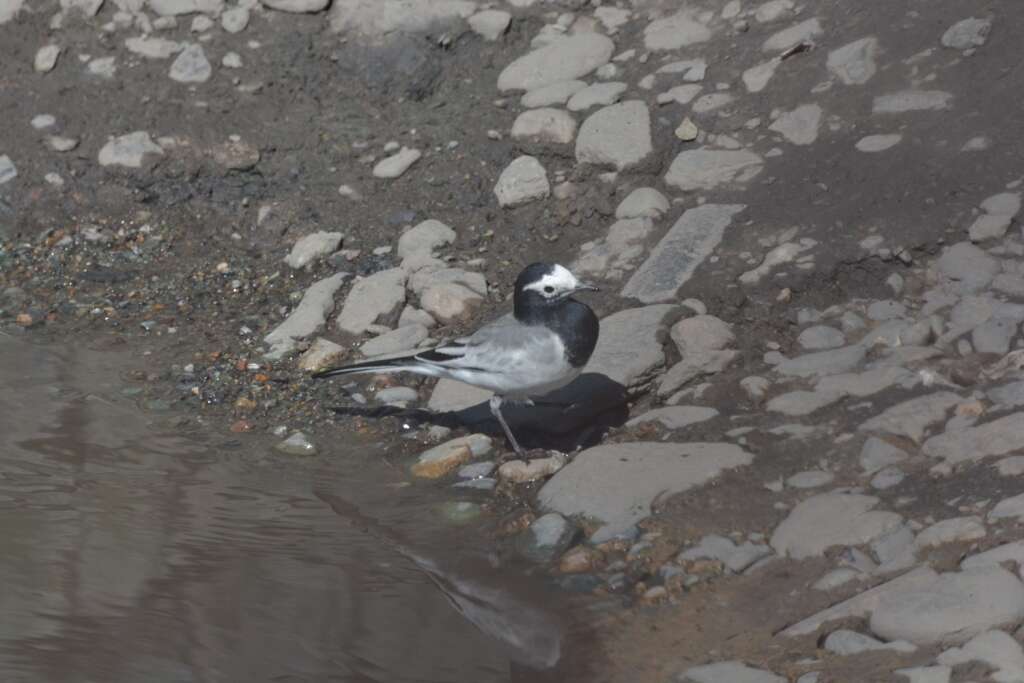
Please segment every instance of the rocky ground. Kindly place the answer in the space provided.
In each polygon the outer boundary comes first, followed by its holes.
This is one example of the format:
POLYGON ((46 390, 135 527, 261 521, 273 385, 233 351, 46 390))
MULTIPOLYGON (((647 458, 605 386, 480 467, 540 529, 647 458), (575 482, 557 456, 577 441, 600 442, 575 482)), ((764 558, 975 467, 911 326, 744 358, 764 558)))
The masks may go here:
POLYGON ((271 432, 284 453, 326 456, 351 444, 380 449, 415 481, 451 491, 452 517, 479 517, 493 527, 501 554, 579 593, 618 597, 602 615, 606 680, 715 682, 1022 681, 1024 458, 1024 242, 1018 222, 1024 178, 1019 43, 1024 16, 1010 0, 970 8, 951 0, 871 4, 769 2, 370 0, 116 0, 0 1, 0 289, 0 322, 24 335, 125 347, 150 356, 152 372, 135 377, 140 405, 233 432, 271 432), (522 265, 553 259, 600 283, 601 341, 585 375, 561 397, 575 406, 518 411, 511 420, 534 450, 530 461, 512 460, 476 389, 392 376, 344 384, 313 383, 307 371, 342 360, 412 349, 460 334, 506 311, 511 282, 522 265))

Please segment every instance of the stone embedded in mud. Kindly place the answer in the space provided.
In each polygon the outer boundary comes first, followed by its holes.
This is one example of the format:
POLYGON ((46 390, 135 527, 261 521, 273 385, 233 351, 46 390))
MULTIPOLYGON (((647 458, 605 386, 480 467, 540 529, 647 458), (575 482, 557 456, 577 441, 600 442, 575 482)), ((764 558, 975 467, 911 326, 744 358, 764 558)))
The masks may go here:
POLYGON ((810 42, 816 37, 824 33, 818 18, 812 18, 773 34, 764 42, 762 49, 769 52, 784 51, 801 43, 810 42))
POLYGON ((679 313, 679 308, 673 305, 663 304, 619 311, 601 320, 598 344, 584 371, 602 374, 629 389, 639 389, 649 383, 656 371, 665 365, 665 356, 662 342, 668 326, 679 313))
POLYGON ((315 445, 308 439, 304 433, 300 431, 296 431, 286 439, 275 446, 275 450, 288 455, 316 455, 318 451, 315 445))
POLYGON ((429 330, 421 324, 415 323, 408 325, 402 326, 376 337, 363 343, 360 350, 363 355, 369 357, 381 356, 414 349, 429 336, 429 330))
POLYGON ((666 197, 656 189, 648 187, 641 187, 635 189, 623 199, 616 209, 615 215, 617 219, 645 218, 658 219, 669 210, 671 205, 666 197))
POLYGON ((702 23, 696 20, 691 12, 683 11, 673 15, 653 21, 644 28, 644 43, 646 48, 650 50, 676 50, 680 48, 708 41, 711 37, 712 33, 710 29, 702 23))
POLYGON ((325 324, 326 318, 334 308, 334 295, 348 275, 339 273, 318 281, 308 288, 302 299, 286 320, 264 338, 264 343, 271 347, 265 355, 268 359, 275 360, 280 359, 296 348, 296 340, 312 335, 325 324))
POLYGON ((523 139, 558 144, 568 144, 572 142, 575 136, 577 125, 575 119, 564 110, 547 108, 538 108, 525 111, 518 116, 513 125, 510 136, 515 139, 523 139))
POLYGON ((595 106, 606 106, 616 103, 627 89, 627 84, 620 82, 605 82, 592 84, 578 91, 567 101, 566 108, 570 111, 583 111, 595 106))
POLYGON ((985 537, 988 533, 980 517, 974 516, 947 519, 936 523, 921 531, 915 539, 915 547, 924 548, 950 543, 977 540, 985 537))
POLYGON ((499 467, 498 474, 502 480, 518 483, 526 483, 540 480, 551 476, 565 466, 567 459, 562 453, 555 453, 546 458, 538 458, 527 461, 519 460, 513 460, 506 462, 499 467))
POLYGON ((902 522, 902 516, 892 512, 872 510, 879 502, 879 498, 864 495, 829 492, 812 497, 798 504, 772 534, 771 545, 781 555, 787 555, 796 559, 820 556, 830 547, 865 544, 898 527, 902 522))
POLYGON ((718 415, 718 411, 712 408, 701 406, 668 406, 650 410, 628 421, 626 426, 634 426, 646 423, 657 422, 669 429, 679 429, 712 419, 718 415))
POLYGON ((640 163, 652 153, 650 115, 645 102, 632 100, 602 108, 588 117, 581 126, 577 137, 575 154, 578 162, 612 167, 620 171, 640 163))
POLYGON ((186 43, 150 36, 140 36, 126 39, 125 46, 131 52, 150 59, 167 59, 180 52, 186 47, 186 43))
POLYGON ((878 39, 870 36, 847 44, 830 52, 827 61, 827 68, 846 85, 862 85, 872 78, 878 70, 875 60, 878 50, 878 39))
POLYGON ((797 340, 800 346, 807 350, 824 350, 842 347, 846 344, 846 339, 841 331, 833 327, 825 325, 817 325, 804 329, 799 335, 797 340))
POLYGON ((34 71, 41 73, 47 73, 53 70, 62 51, 61 45, 51 44, 38 49, 34 59, 34 71))
POLYGON ((738 546, 731 539, 721 536, 712 534, 702 538, 698 544, 681 552, 677 557, 677 561, 681 564, 695 560, 706 559, 719 560, 730 572, 740 573, 762 559, 772 554, 772 550, 766 545, 753 543, 748 541, 738 546))
POLYGON ((880 134, 866 136, 860 139, 855 146, 857 150, 866 153, 875 153, 887 150, 901 142, 902 138, 902 134, 880 134))
POLYGON ((971 17, 960 21, 951 26, 941 37, 941 44, 946 47, 954 49, 963 50, 980 47, 984 45, 990 32, 992 24, 991 20, 971 17))
POLYGON ((411 467, 412 475, 422 478, 435 479, 448 475, 467 463, 474 458, 484 456, 491 452, 493 445, 491 438, 482 434, 474 434, 454 439, 434 447, 422 453, 411 467))
POLYGON ((335 364, 344 356, 346 349, 335 343, 323 338, 318 338, 311 345, 307 351, 303 353, 298 362, 299 369, 314 372, 325 369, 335 364))
POLYGON ((13 162, 8 155, 0 155, 0 186, 13 180, 18 175, 17 170, 13 162))
POLYGON ((420 296, 420 304, 423 310, 442 323, 448 323, 466 318, 483 303, 483 296, 458 282, 434 284, 423 290, 420 296))
POLYGON ((223 12, 220 18, 222 27, 227 33, 232 34, 240 33, 247 27, 250 19, 250 12, 248 8, 244 7, 234 7, 223 12))
POLYGON ((513 160, 502 172, 495 186, 494 191, 500 206, 510 208, 548 197, 550 193, 550 186, 545 169, 535 157, 523 155, 513 160))
POLYGON ((407 273, 399 267, 378 272, 356 281, 350 291, 336 322, 337 328, 343 332, 356 335, 364 333, 368 327, 379 319, 395 312, 405 301, 405 287, 407 273))
POLYGON ((939 91, 906 90, 875 97, 873 105, 873 113, 904 113, 913 111, 944 110, 950 108, 953 95, 947 92, 939 91))
POLYGON ((789 112, 783 112, 768 128, 779 133, 794 145, 809 145, 816 141, 823 112, 822 108, 816 104, 804 104, 789 112))
POLYGON ((639 442, 598 446, 581 452, 541 488, 537 500, 542 508, 569 516, 579 515, 603 523, 603 534, 630 527, 650 514, 650 504, 656 498, 680 492, 704 484, 726 470, 749 464, 754 456, 731 443, 665 443, 639 442))
POLYGON ((199 13, 213 15, 219 15, 224 9, 224 0, 146 0, 149 6, 158 16, 175 16, 199 13))
POLYGON ((372 172, 373 176, 382 179, 394 179, 400 177, 415 163, 422 157, 422 152, 416 149, 406 147, 402 147, 397 153, 382 160, 375 165, 372 172))
POLYGON ((331 254, 339 248, 343 238, 343 233, 318 231, 302 238, 296 242, 291 251, 284 259, 287 264, 294 269, 300 269, 324 256, 331 254))
POLYGON ((205 54, 201 45, 197 44, 188 44, 173 62, 168 75, 172 80, 183 83, 202 83, 208 81, 212 75, 212 67, 205 54))
MULTIPOLYGON (((378 38, 399 33, 418 33, 434 29, 437 36, 446 29, 455 27, 477 11, 477 3, 470 0, 394 0, 333 0, 329 13, 331 29, 337 32, 354 32, 370 38, 378 38)), ((326 6, 329 0, 316 0, 326 6)))
POLYGON ((743 72, 742 79, 748 92, 755 93, 762 91, 774 75, 781 61, 777 58, 772 59, 749 68, 743 72))
POLYGON ((673 161, 665 177, 665 183, 684 191, 709 190, 728 183, 743 183, 750 180, 762 171, 765 162, 761 156, 748 150, 721 150, 701 148, 681 152, 673 161))
POLYGON ((399 237, 396 250, 397 255, 401 260, 416 254, 432 254, 437 249, 455 241, 457 235, 454 230, 442 222, 433 219, 429 219, 421 222, 405 232, 399 237))
POLYGON ((775 371, 780 374, 798 377, 810 377, 835 374, 845 372, 859 366, 866 356, 866 351, 861 345, 852 345, 834 349, 806 354, 783 360, 775 365, 775 371))
POLYGON ((135 132, 112 138, 99 150, 98 161, 101 166, 119 165, 131 168, 141 168, 146 155, 164 155, 163 149, 152 141, 148 133, 144 131, 135 132))
POLYGON ((260 0, 261 4, 275 10, 292 13, 315 13, 324 10, 328 5, 331 0, 260 0))
POLYGON ((888 650, 905 653, 913 652, 917 650, 916 646, 908 642, 900 640, 886 643, 861 633, 846 629, 840 629, 829 634, 823 643, 824 649, 837 655, 846 656, 872 651, 883 651, 888 650))
POLYGON ((678 389, 695 379, 715 374, 723 370, 736 359, 739 354, 736 350, 727 349, 717 350, 705 350, 701 349, 691 353, 670 368, 661 378, 657 392, 659 396, 664 397, 673 393, 678 389))
POLYGON ((750 667, 738 661, 730 661, 704 665, 690 668, 677 677, 678 683, 786 683, 786 679, 769 671, 750 667))
POLYGON ((498 79, 498 90, 534 90, 562 81, 577 79, 588 74, 609 61, 614 50, 614 43, 607 37, 597 33, 583 33, 562 37, 515 60, 502 71, 498 79))
POLYGON ((937 423, 944 421, 948 412, 963 399, 953 392, 937 392, 899 403, 861 424, 858 430, 870 432, 877 432, 899 436, 906 436, 916 443, 920 444, 928 428, 937 423))
POLYGON ((587 87, 587 83, 580 80, 565 80, 531 90, 524 94, 520 101, 521 105, 528 108, 543 107, 566 103, 575 93, 587 87))
POLYGON ((87 65, 87 72, 91 75, 107 79, 112 79, 117 71, 116 58, 114 56, 92 59, 87 65))
POLYGON ((567 520, 557 513, 548 513, 538 518, 532 522, 526 531, 517 538, 517 549, 524 557, 536 563, 545 564, 562 554, 571 543, 576 531, 575 527, 567 520))
POLYGON ((505 11, 499 10, 484 10, 469 17, 468 22, 473 31, 488 41, 496 41, 507 31, 511 22, 511 14, 505 11))
POLYGON ((735 337, 730 324, 713 315, 700 314, 689 318, 684 318, 670 328, 670 336, 683 357, 702 351, 720 350, 726 348, 735 342, 735 337))

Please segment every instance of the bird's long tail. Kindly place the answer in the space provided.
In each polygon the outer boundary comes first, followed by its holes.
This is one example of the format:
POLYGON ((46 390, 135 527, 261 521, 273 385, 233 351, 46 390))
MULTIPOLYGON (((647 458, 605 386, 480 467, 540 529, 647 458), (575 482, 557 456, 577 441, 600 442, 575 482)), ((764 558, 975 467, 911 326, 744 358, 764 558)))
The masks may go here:
POLYGON ((316 379, 322 379, 339 376, 353 374, 409 372, 428 375, 434 374, 429 366, 425 365, 416 359, 415 354, 386 359, 373 359, 361 362, 320 371, 311 376, 316 379))

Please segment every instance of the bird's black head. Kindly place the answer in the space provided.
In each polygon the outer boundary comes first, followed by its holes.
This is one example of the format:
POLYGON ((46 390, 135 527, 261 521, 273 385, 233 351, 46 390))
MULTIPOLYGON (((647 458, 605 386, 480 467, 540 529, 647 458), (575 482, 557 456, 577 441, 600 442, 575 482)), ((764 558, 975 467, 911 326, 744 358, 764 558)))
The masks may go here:
POLYGON ((514 314, 517 319, 526 320, 534 313, 550 309, 569 299, 573 293, 583 290, 596 290, 597 288, 581 282, 567 269, 561 265, 548 263, 535 263, 526 267, 516 278, 514 296, 514 314))

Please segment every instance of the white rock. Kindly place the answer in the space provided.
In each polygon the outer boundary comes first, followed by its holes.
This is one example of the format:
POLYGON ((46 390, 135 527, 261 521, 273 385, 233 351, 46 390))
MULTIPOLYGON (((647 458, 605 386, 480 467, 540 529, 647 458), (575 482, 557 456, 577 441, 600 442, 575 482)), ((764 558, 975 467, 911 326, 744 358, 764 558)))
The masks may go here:
POLYGON ((834 74, 846 85, 862 85, 872 78, 877 71, 876 58, 878 50, 878 40, 874 37, 867 37, 852 42, 830 52, 827 61, 827 67, 834 74))
POLYGON ((208 81, 212 75, 212 67, 206 57, 201 45, 196 42, 185 47, 171 65, 169 76, 172 80, 183 83, 202 83, 208 81))
POLYGON ((557 82, 577 79, 588 74, 609 61, 614 49, 614 44, 608 37, 595 33, 584 33, 564 37, 519 58, 506 67, 498 77, 498 90, 534 90, 557 82))
MULTIPOLYGON (((34 68, 36 72, 45 73, 52 71, 55 67, 62 50, 61 46, 54 44, 50 44, 39 49, 36 54, 34 60, 34 68)), ((0 23, 4 23, 1 19, 0 23)))
POLYGON ((987 532, 982 520, 976 516, 968 516, 948 519, 935 523, 921 531, 914 542, 918 548, 925 548, 949 543, 975 540, 986 537, 987 532))
POLYGON ((933 90, 929 91, 917 90, 905 90, 894 93, 875 97, 873 105, 873 113, 904 113, 912 111, 939 110, 950 109, 953 96, 948 92, 933 90))
POLYGON ((190 29, 191 32, 196 33, 203 33, 211 29, 214 25, 214 21, 210 18, 204 15, 200 15, 193 18, 190 29))
POLYGON ((296 340, 312 335, 324 325, 326 318, 334 308, 334 295, 347 275, 339 273, 318 281, 308 288, 298 305, 285 321, 264 338, 264 342, 271 347, 266 356, 273 360, 280 359, 295 348, 296 340))
POLYGON ((122 136, 111 138, 99 151, 98 160, 101 166, 118 165, 133 168, 141 168, 146 155, 164 155, 162 148, 154 143, 146 131, 137 131, 122 136))
POLYGON ((658 95, 656 100, 659 105, 669 104, 673 102, 684 105, 688 104, 702 91, 702 86, 695 84, 687 84, 674 87, 658 95))
POLYGON ((315 13, 324 10, 328 5, 331 0, 260 0, 263 5, 275 10, 291 13, 315 13))
POLYGON ((17 176, 17 171, 15 165, 8 155, 0 155, 0 185, 6 184, 12 180, 17 176))
POLYGON ((40 114, 33 117, 30 122, 33 128, 37 130, 40 130, 51 127, 56 124, 56 119, 53 115, 47 114, 40 114))
POLYGON ((811 470, 797 473, 786 479, 786 485, 791 488, 802 489, 818 488, 829 483, 834 479, 834 475, 828 472, 817 470, 811 470))
POLYGON ((845 629, 840 629, 829 634, 824 643, 824 649, 839 655, 846 656, 870 651, 889 650, 906 653, 916 651, 917 647, 905 641, 896 641, 888 643, 884 643, 872 637, 853 631, 845 629))
POLYGON ((670 204, 667 198, 656 189, 648 187, 635 188, 617 207, 615 215, 618 219, 639 218, 648 218, 657 219, 669 210, 670 204))
POLYGON ((763 168, 764 161, 760 155, 746 150, 715 150, 703 148, 681 152, 674 160, 665 176, 665 183, 684 191, 703 190, 710 190, 727 183, 745 183, 760 173, 763 168))
POLYGON ((984 45, 991 29, 992 21, 985 19, 980 19, 971 17, 958 22, 950 27, 940 39, 943 46, 955 49, 963 50, 980 47, 984 45))
POLYGON ((702 81, 706 76, 707 62, 703 59, 690 59, 671 62, 663 65, 657 69, 656 73, 661 74, 679 74, 684 82, 695 83, 702 81))
POLYGON ((530 108, 545 107, 557 104, 565 104, 574 94, 587 87, 585 81, 575 80, 566 80, 557 82, 531 90, 523 95, 521 99, 522 106, 530 108))
POLYGON ((116 57, 104 57, 91 60, 87 66, 87 70, 90 75, 108 79, 113 78, 117 70, 116 61, 116 57))
POLYGON ((894 673, 907 678, 906 683, 949 683, 952 673, 951 667, 945 666, 929 666, 927 667, 915 667, 899 669, 895 670, 894 673))
POLYGON ((671 16, 653 21, 644 29, 644 37, 645 47, 650 50, 676 50, 680 48, 709 41, 712 34, 709 28, 695 19, 690 12, 684 11, 671 16))
POLYGON ((239 33, 247 28, 250 18, 250 12, 248 8, 244 7, 234 7, 223 12, 220 18, 223 29, 228 33, 234 34, 239 33))
POLYGON ((343 233, 318 231, 302 238, 296 242, 288 256, 284 260, 291 267, 295 269, 301 268, 323 256, 329 255, 338 249, 343 239, 343 233))
POLYGON ((738 661, 721 662, 694 667, 686 670, 680 678, 681 683, 786 683, 786 679, 764 670, 752 668, 738 661))
MULTIPOLYGON (((859 428, 863 431, 876 432, 908 437, 916 443, 921 443, 928 426, 944 421, 949 410, 962 401, 961 397, 951 392, 937 392, 900 403, 888 409, 881 414, 862 423, 859 428)), ((927 447, 922 447, 923 452, 929 453, 927 447)))
POLYGON ((820 106, 816 104, 804 104, 791 111, 782 113, 768 128, 781 134, 790 142, 797 145, 809 145, 816 141, 820 123, 823 112, 820 106))
POLYGON ((550 193, 550 186, 545 169, 535 157, 523 155, 517 158, 510 163, 501 174, 494 189, 499 205, 503 207, 513 207, 548 197, 550 193))
POLYGON ((618 101, 622 93, 627 89, 627 84, 620 82, 605 82, 592 84, 580 90, 571 96, 566 106, 571 111, 583 111, 595 106, 612 104, 618 101))
POLYGON ((79 143, 77 139, 60 136, 49 136, 46 141, 52 150, 59 152, 66 152, 71 151, 77 147, 79 143))
MULTIPOLYGON (((394 33, 421 33, 430 30, 437 31, 436 35, 449 28, 458 28, 460 22, 478 12, 478 3, 468 0, 333 0, 330 4, 330 24, 333 31, 340 32, 352 32, 374 39, 381 38, 394 33)), ((325 7, 330 0, 310 0, 309 7, 325 7)))
POLYGON ((157 37, 141 36, 129 38, 125 40, 125 45, 128 50, 136 54, 152 59, 166 59, 180 52, 185 48, 186 44, 157 37))
POLYGON ((342 346, 323 338, 317 338, 300 357, 297 364, 300 369, 313 372, 328 368, 343 356, 346 350, 342 346))
POLYGON ((799 503, 775 530, 771 538, 771 546, 781 555, 788 555, 796 559, 823 555, 828 548, 838 545, 846 546, 864 544, 898 527, 902 522, 901 516, 892 512, 873 510, 880 500, 872 496, 831 492, 818 495, 799 503))
POLYGON ((433 219, 428 219, 418 224, 401 235, 398 241, 396 251, 398 258, 403 259, 418 254, 425 254, 432 255, 435 250, 454 242, 457 235, 453 229, 441 222, 433 219))
POLYGON ((402 147, 399 152, 382 160, 375 165, 372 172, 374 177, 385 179, 394 179, 399 177, 405 173, 413 164, 421 158, 422 152, 419 150, 406 147, 402 147))
POLYGON ((577 126, 575 119, 564 110, 548 108, 538 108, 525 111, 518 116, 512 127, 511 136, 516 139, 525 139, 558 144, 570 144, 574 139, 577 126))
POLYGON ((381 356, 414 349, 429 336, 429 330, 424 326, 417 324, 412 324, 392 330, 365 342, 361 345, 360 350, 363 355, 369 357, 381 356))
POLYGON ((473 31, 488 41, 495 41, 499 38, 507 31, 511 21, 511 14, 501 10, 485 10, 473 15, 467 20, 473 31))
POLYGON ((763 90, 774 75, 777 68, 781 61, 777 58, 775 58, 749 68, 742 73, 742 79, 747 90, 751 93, 759 92, 763 90))
POLYGON ((241 58, 236 52, 227 52, 223 57, 221 61, 222 67, 235 69, 240 68, 244 65, 241 58))
POLYGON ((801 43, 810 41, 823 33, 819 20, 815 18, 811 18, 774 34, 765 41, 762 47, 763 51, 783 51, 801 43))
POLYGON ((23 0, 0 0, 0 25, 7 23, 18 13, 23 5, 23 0))
POLYGON ((620 171, 635 165, 647 158, 653 151, 651 136, 650 116, 646 104, 638 100, 632 100, 602 108, 587 118, 581 126, 576 142, 576 158, 578 162, 612 167, 620 171))
POLYGON ((351 289, 336 322, 336 326, 340 331, 354 335, 361 334, 381 317, 391 314, 405 302, 405 285, 408 274, 400 268, 393 268, 375 273, 367 277, 356 280, 351 289))
POLYGON ((874 153, 884 151, 892 147, 902 141, 902 134, 879 134, 866 136, 860 139, 855 146, 858 151, 869 153, 874 153))
POLYGON ((628 421, 626 426, 632 426, 652 422, 657 422, 669 429, 679 429, 711 419, 719 415, 718 411, 712 408, 700 406, 669 406, 650 410, 628 421))
POLYGON ((218 15, 224 10, 224 0, 146 0, 151 8, 158 16, 175 16, 199 13, 218 15))

